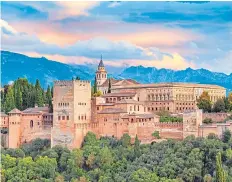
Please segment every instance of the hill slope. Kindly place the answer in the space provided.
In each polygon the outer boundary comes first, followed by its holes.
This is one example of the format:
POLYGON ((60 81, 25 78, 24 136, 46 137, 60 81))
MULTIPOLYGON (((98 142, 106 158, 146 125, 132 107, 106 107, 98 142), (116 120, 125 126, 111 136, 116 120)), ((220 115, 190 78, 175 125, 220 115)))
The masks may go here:
POLYGON ((55 80, 73 79, 71 78, 78 76, 82 79, 92 79, 94 76, 94 71, 88 67, 79 65, 73 66, 65 64, 59 62, 51 61, 43 57, 41 58, 34 58, 26 56, 21 54, 5 51, 1 51, 1 64, 2 78, 1 76, 2 85, 6 84, 10 81, 15 80, 19 77, 26 77, 30 81, 34 83, 37 78, 41 81, 41 85, 45 86, 52 83, 54 79, 55 80))
MULTIPOLYGON (((78 76, 82 79, 93 80, 95 75, 94 65, 71 65, 65 64, 58 62, 52 61, 45 58, 35 58, 16 53, 5 51, 1 51, 2 81, 2 85, 6 84, 10 81, 15 80, 19 77, 25 77, 29 79, 29 81, 34 82, 38 78, 43 86, 50 84, 55 80, 73 79, 71 78, 78 76)), ((157 69, 153 67, 133 66, 127 68, 119 74, 114 73, 112 76, 116 78, 130 78, 142 83, 170 82, 190 82, 210 84, 216 84, 225 87, 228 91, 232 91, 232 74, 228 75, 221 73, 212 72, 208 70, 204 69, 199 69, 195 70, 190 68, 184 70, 176 71, 168 69, 157 69)))

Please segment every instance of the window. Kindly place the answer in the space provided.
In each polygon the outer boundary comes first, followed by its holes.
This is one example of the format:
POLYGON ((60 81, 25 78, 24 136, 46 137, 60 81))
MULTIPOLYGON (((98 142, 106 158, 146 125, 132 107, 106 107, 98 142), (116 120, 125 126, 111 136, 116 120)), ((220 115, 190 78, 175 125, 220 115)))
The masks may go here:
POLYGON ((65 120, 65 116, 62 116, 62 120, 65 120))
POLYGON ((37 124, 40 125, 39 121, 37 124))
POLYGON ((69 120, 69 116, 67 116, 67 120, 69 120))
POLYGON ((99 110, 99 107, 97 107, 97 110, 99 110))
POLYGON ((62 117, 58 116, 58 120, 62 119, 60 118, 62 117))
POLYGON ((31 120, 30 123, 30 127, 33 128, 33 120, 31 120))

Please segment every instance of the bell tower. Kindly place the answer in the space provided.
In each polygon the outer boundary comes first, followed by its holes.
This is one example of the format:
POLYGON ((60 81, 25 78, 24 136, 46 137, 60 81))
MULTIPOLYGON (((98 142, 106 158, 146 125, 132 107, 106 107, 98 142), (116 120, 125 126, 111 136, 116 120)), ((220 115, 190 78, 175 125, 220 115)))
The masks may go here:
POLYGON ((102 56, 101 54, 101 59, 99 63, 98 68, 96 72, 97 87, 101 86, 107 79, 107 71, 106 71, 102 60, 102 56))

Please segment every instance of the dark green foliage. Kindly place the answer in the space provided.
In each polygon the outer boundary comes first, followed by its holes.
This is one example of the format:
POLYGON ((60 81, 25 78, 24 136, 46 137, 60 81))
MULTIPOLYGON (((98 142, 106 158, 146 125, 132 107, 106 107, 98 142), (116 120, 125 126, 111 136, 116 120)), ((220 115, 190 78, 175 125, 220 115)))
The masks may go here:
POLYGON ((222 136, 222 141, 226 143, 228 143, 231 138, 231 134, 230 130, 226 129, 222 136))
POLYGON ((19 78, 11 85, 5 85, 4 87, 4 91, 1 91, 1 111, 6 112, 6 113, 15 108, 16 108, 20 110, 24 110, 27 108, 36 106, 34 105, 43 106, 45 104, 49 105, 50 111, 52 111, 52 100, 53 90, 51 90, 49 85, 46 92, 42 89, 40 85, 39 80, 36 80, 36 82, 35 87, 33 84, 29 83, 27 79, 25 78, 19 78))
POLYGON ((225 112, 226 111, 225 104, 224 100, 222 99, 218 99, 215 103, 213 107, 213 112, 225 112))
POLYGON ((160 136, 159 131, 154 131, 156 132, 152 133, 152 136, 156 138, 156 139, 160 139, 160 136))
POLYGON ((7 113, 13 109, 15 108, 15 101, 14 97, 13 88, 10 86, 7 91, 7 92, 4 105, 5 112, 7 113))
POLYGON ((210 96, 209 96, 208 92, 206 92, 204 91, 197 101, 197 105, 199 109, 201 109, 205 112, 211 112, 212 106, 212 104, 210 100, 210 96))
POLYGON ((204 124, 212 124, 213 122, 211 118, 205 118, 203 121, 204 124))
MULTIPOLYGON (((182 141, 169 140, 158 143, 142 145, 136 136, 133 144, 129 144, 131 139, 126 133, 119 141, 112 137, 103 137, 97 139, 95 134, 89 132, 86 136, 83 145, 81 149, 68 150, 66 147, 57 146, 50 148, 48 141, 38 139, 28 144, 22 146, 21 149, 10 149, 2 151, 1 165, 2 181, 53 181, 57 182, 72 181, 115 182, 171 182, 209 182, 218 181, 222 182, 231 181, 232 173, 232 153, 230 140, 229 136, 224 142, 215 135, 211 135, 206 138, 196 138, 192 136, 186 138, 182 141)), ((224 133, 224 136, 229 134, 224 133)))
POLYGON ((97 80, 95 75, 95 77, 93 89, 93 94, 96 94, 97 92, 97 80))
POLYGON ((111 93, 111 78, 109 78, 108 89, 108 93, 111 93))
POLYGON ((160 122, 179 122, 179 123, 183 122, 183 118, 179 117, 169 116, 160 116, 160 122))

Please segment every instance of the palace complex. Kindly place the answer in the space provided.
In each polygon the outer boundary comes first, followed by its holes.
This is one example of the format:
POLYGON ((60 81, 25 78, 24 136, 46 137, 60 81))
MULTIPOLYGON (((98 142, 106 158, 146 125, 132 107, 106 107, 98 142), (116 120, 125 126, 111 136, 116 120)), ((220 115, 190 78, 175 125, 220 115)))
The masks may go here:
POLYGON ((149 143, 155 141, 156 138, 151 134, 158 131, 161 138, 172 138, 180 140, 190 135, 199 136, 206 136, 210 133, 214 133, 220 136, 226 128, 232 129, 232 121, 225 123, 207 125, 201 124, 204 117, 215 119, 219 118, 223 121, 227 117, 227 113, 211 113, 205 114, 197 108, 197 100, 204 91, 208 91, 211 101, 214 103, 217 99, 226 97, 226 92, 225 88, 215 85, 198 84, 188 83, 168 83, 142 84, 130 79, 117 80, 112 78, 107 78, 107 72, 101 59, 96 72, 96 77, 97 89, 101 91, 103 95, 98 97, 91 97, 91 85, 90 81, 79 80, 61 81, 54 81, 53 100, 53 113, 49 113, 48 107, 41 107, 29 108, 23 111, 14 109, 7 114, 1 112, 1 128, 8 130, 7 134, 0 134, 4 136, 5 146, 12 148, 18 148, 23 142, 28 142, 36 138, 46 138, 51 139, 52 146, 59 145, 63 145, 69 148, 80 148, 86 132, 91 132, 95 133, 97 137, 106 136, 113 136, 120 139, 124 134, 129 134, 133 141, 137 135, 139 139, 143 143, 149 143), (183 118, 183 122, 165 123, 160 121, 160 117, 156 114, 162 111, 169 112, 171 115, 183 118))

